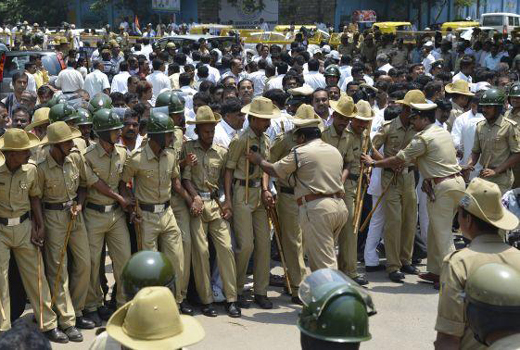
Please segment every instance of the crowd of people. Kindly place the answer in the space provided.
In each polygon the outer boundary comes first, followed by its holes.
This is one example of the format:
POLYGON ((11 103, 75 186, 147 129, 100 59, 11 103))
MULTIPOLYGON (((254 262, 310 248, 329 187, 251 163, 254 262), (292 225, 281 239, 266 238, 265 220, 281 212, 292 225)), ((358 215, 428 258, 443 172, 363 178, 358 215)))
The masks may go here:
POLYGON ((288 47, 259 43, 254 52, 240 43, 218 47, 204 39, 178 47, 173 41, 160 45, 145 36, 133 44, 107 30, 90 57, 80 56, 66 34, 51 43, 66 67, 55 78, 48 75, 40 55, 34 53, 22 69, 12 74, 12 91, 0 104, 0 150, 5 158, 0 168, 1 302, 0 332, 10 328, 13 283, 7 272, 15 262, 40 327, 49 339, 57 342, 82 341, 81 329, 93 329, 112 316, 122 323, 121 307, 131 314, 123 275, 131 255, 142 250, 162 251, 176 277, 162 283, 171 289, 180 313, 194 314, 188 286, 191 278, 202 315, 217 317, 216 302, 223 302, 228 316, 237 317, 253 302, 264 310, 274 305, 268 294, 270 286, 284 287, 294 304, 303 304, 298 290, 309 269, 338 269, 358 285, 369 285, 370 273, 384 269, 390 281, 402 284, 409 274, 442 289, 436 326, 438 347, 457 346, 475 349, 479 346, 467 324, 462 296, 468 279, 482 265, 494 261, 518 269, 520 252, 504 243, 498 234, 516 230, 520 213, 516 192, 520 182, 520 96, 518 43, 504 35, 490 37, 476 29, 470 41, 439 33, 419 35, 411 45, 392 35, 370 30, 361 33, 348 25, 338 47, 308 44, 305 30, 288 47), (271 275, 273 242, 279 237, 285 276, 271 275), (107 252, 111 258, 115 280, 110 301, 104 270, 107 252), (248 293, 247 276, 253 274, 252 295, 248 293), (423 273, 417 267, 425 257, 428 265, 423 273))

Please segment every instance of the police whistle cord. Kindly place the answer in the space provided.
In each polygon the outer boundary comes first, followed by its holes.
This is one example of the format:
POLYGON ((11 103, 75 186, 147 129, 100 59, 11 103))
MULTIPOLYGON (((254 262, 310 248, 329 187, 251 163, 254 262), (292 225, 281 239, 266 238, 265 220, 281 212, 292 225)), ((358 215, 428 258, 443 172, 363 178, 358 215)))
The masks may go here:
POLYGON ((397 177, 397 173, 394 172, 393 176, 389 183, 386 186, 383 192, 379 197, 376 203, 365 219, 359 230, 363 231, 369 223, 372 216, 382 201, 382 200, 388 191, 390 186, 394 181, 397 177))
POLYGON ((60 291, 58 290, 60 281, 61 273, 67 248, 71 233, 72 229, 74 226, 77 217, 76 208, 76 203, 74 203, 72 207, 73 211, 71 212, 71 216, 68 224, 64 242, 64 244, 61 249, 57 272, 55 279, 51 301, 51 308, 56 303, 56 297, 60 291))
POLYGON ((275 208, 271 208, 267 210, 270 219, 273 225, 274 230, 274 234, 277 245, 279 251, 282 264, 284 270, 285 280, 289 295, 292 295, 292 290, 290 281, 287 267, 285 258, 281 244, 280 237, 281 232, 279 223, 277 213, 275 208))
POLYGON ((38 283, 39 305, 39 321, 40 329, 43 329, 43 303, 42 282, 42 260, 43 260, 41 251, 41 247, 37 246, 37 256, 38 262, 37 266, 38 270, 38 283))

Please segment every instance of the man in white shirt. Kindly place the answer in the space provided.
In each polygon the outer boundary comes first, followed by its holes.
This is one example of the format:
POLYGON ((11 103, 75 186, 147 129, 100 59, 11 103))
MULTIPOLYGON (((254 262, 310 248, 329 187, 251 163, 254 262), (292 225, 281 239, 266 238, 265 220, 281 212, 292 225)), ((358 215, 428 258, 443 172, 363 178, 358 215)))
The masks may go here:
POLYGON ((314 91, 318 88, 326 88, 326 83, 325 78, 323 74, 319 73, 319 68, 320 64, 317 59, 312 59, 308 61, 308 66, 309 72, 306 74, 304 74, 304 79, 306 84, 309 85, 314 91))
POLYGON ((32 92, 36 94, 37 87, 36 86, 36 82, 33 74, 37 73, 36 72, 36 65, 34 62, 30 62, 25 64, 25 73, 28 77, 28 84, 26 90, 32 92))
POLYGON ((146 77, 146 80, 152 85, 153 89, 153 95, 151 100, 151 104, 155 106, 155 101, 158 95, 165 89, 171 89, 171 85, 170 81, 168 77, 164 72, 165 70, 165 66, 164 62, 160 59, 154 59, 152 62, 154 72, 146 77))
POLYGON ((221 75, 221 81, 223 81, 226 77, 230 76, 234 77, 237 83, 241 80, 248 77, 247 73, 243 72, 243 65, 241 60, 236 58, 235 58, 231 60, 231 63, 230 70, 221 75))
POLYGON ((84 80, 82 74, 74 68, 74 62, 71 60, 67 62, 67 68, 59 73, 57 78, 55 82, 55 86, 60 89, 61 89, 63 93, 70 93, 84 88, 84 80))
POLYGON ((377 55, 376 60, 376 65, 378 66, 377 70, 380 70, 386 72, 384 73, 388 73, 391 68, 392 70, 393 66, 388 62, 390 61, 389 56, 384 53, 380 53, 382 54, 377 55))
POLYGON ((260 18, 259 23, 260 29, 263 31, 269 31, 269 25, 265 22, 263 18, 260 18))
POLYGON ((453 82, 457 81, 458 80, 463 80, 469 83, 471 88, 472 81, 472 77, 471 75, 473 72, 475 64, 473 58, 470 56, 463 56, 460 61, 460 72, 453 76, 452 81, 453 82))
POLYGON ((432 63, 436 60, 434 56, 431 53, 431 52, 433 48, 433 44, 430 40, 429 42, 425 43, 423 47, 423 57, 422 63, 424 67, 426 75, 427 74, 429 74, 431 69, 432 63))
POLYGON ((262 59, 266 60, 268 64, 271 64, 272 62, 271 58, 269 55, 269 47, 266 45, 262 45, 259 52, 260 55, 253 58, 254 62, 258 62, 262 59))
MULTIPOLYGON (((88 92, 91 99, 97 94, 101 92, 106 93, 104 94, 109 94, 110 84, 108 78, 106 74, 101 71, 104 69, 103 63, 100 61, 96 61, 93 65, 94 71, 88 74, 85 80, 83 88, 88 92)), ((81 73, 77 72, 80 76, 81 76, 81 73)))
POLYGON ((221 76, 219 71, 217 68, 213 67, 210 65, 211 57, 209 54, 203 54, 205 55, 201 55, 201 62, 204 66, 208 67, 208 76, 207 80, 211 81, 216 84, 220 81, 221 76))
POLYGON ((128 71, 128 62, 124 61, 120 63, 120 73, 117 74, 113 77, 111 85, 111 92, 119 92, 124 94, 129 91, 128 90, 128 78, 130 77, 130 73, 128 71))
POLYGON ((213 143, 223 147, 228 148, 232 139, 243 127, 245 119, 245 114, 241 112, 242 104, 238 98, 229 98, 224 101, 221 107, 221 111, 223 119, 216 125, 213 143))
POLYGON ((254 97, 260 96, 263 93, 267 78, 266 76, 265 69, 267 65, 268 64, 266 60, 262 59, 261 58, 258 62, 258 69, 257 71, 250 74, 249 77, 252 80, 254 88, 254 94, 253 92, 254 97))
POLYGON ((276 67, 277 71, 277 75, 271 79, 266 83, 266 91, 272 89, 279 89, 283 90, 283 78, 286 74, 288 70, 288 64, 285 62, 279 62, 276 67))

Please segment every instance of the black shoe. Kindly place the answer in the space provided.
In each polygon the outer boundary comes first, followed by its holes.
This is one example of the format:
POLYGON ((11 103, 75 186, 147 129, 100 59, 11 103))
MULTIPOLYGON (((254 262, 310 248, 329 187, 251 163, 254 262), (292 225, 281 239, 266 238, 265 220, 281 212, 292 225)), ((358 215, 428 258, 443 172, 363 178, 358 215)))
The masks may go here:
POLYGON ((420 271, 420 270, 415 267, 411 265, 403 265, 400 270, 401 272, 412 275, 419 275, 420 271))
POLYGON ((65 335, 67 336, 70 341, 75 342, 82 342, 83 340, 83 336, 81 332, 74 326, 72 326, 64 330, 65 335))
POLYGON ((302 305, 303 305, 303 303, 299 297, 297 296, 293 296, 292 298, 291 296, 291 301, 293 304, 302 305))
POLYGON ((108 321, 111 316, 112 316, 113 312, 112 310, 103 305, 104 306, 99 307, 98 310, 99 317, 104 321, 108 321))
POLYGON ((241 316, 241 311, 237 303, 233 302, 229 302, 226 306, 226 310, 229 317, 236 318, 242 317, 241 316))
POLYGON ((269 299, 267 296, 259 295, 255 294, 254 299, 255 303, 261 307, 259 308, 266 309, 271 309, 273 308, 273 304, 269 299))
POLYGON ((404 278, 405 280, 405 275, 402 273, 398 271, 394 271, 390 273, 389 272, 388 276, 391 281, 398 283, 403 283, 404 278))
POLYGON ((238 300, 237 302, 239 307, 242 308, 248 309, 250 307, 250 303, 243 295, 239 295, 237 296, 238 300))
POLYGON ((280 287, 284 287, 286 285, 285 282, 285 278, 282 274, 282 276, 273 274, 270 274, 270 278, 269 283, 270 286, 280 287))
POLYGON ((194 311, 192 306, 186 301, 182 301, 179 306, 179 308, 182 314, 188 315, 192 316, 194 311))
POLYGON ((52 329, 52 330, 44 332, 44 334, 51 342, 62 343, 64 344, 69 342, 67 335, 57 328, 52 329))
POLYGON ((365 270, 368 274, 368 272, 373 272, 385 270, 385 266, 381 265, 377 265, 375 266, 365 266, 365 270))
POLYGON ((213 304, 212 304, 203 305, 203 306, 201 310, 202 314, 208 317, 217 317, 218 315, 217 311, 214 309, 213 304))
POLYGON ((94 322, 90 320, 83 317, 76 317, 76 324, 75 326, 80 329, 92 329, 96 327, 94 322))
POLYGON ((418 258, 414 258, 413 260, 412 258, 412 265, 418 265, 422 263, 422 259, 418 258))
POLYGON ((358 284, 361 286, 366 285, 369 283, 367 279, 363 276, 362 275, 358 275, 357 277, 351 279, 353 280, 358 284))
POLYGON ((94 323, 95 327, 100 327, 102 324, 102 320, 99 315, 97 311, 98 310, 91 312, 84 312, 83 318, 94 323))

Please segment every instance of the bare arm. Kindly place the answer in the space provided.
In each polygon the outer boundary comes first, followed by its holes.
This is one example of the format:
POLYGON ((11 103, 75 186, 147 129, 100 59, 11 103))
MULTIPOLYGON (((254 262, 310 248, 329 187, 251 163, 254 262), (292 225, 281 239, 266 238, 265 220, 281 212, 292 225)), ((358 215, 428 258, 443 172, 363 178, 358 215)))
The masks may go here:
POLYGON ((31 208, 33 225, 31 231, 31 242, 35 245, 42 248, 45 236, 44 231, 44 224, 42 212, 42 207, 40 198, 29 196, 31 208))
POLYGON ((225 203, 229 204, 232 202, 232 195, 231 193, 232 189, 233 173, 233 169, 227 168, 225 169, 224 178, 225 203))
MULTIPOLYGON (((124 210, 128 207, 131 203, 118 193, 112 190, 103 180, 99 179, 97 182, 92 185, 92 186, 102 194, 108 197, 113 199, 119 203, 124 210)), ((121 182, 119 188, 121 189, 121 182)))
POLYGON ((172 180, 172 183, 174 191, 178 193, 186 202, 189 207, 191 207, 193 202, 192 198, 186 190, 181 184, 180 178, 177 177, 172 180))

